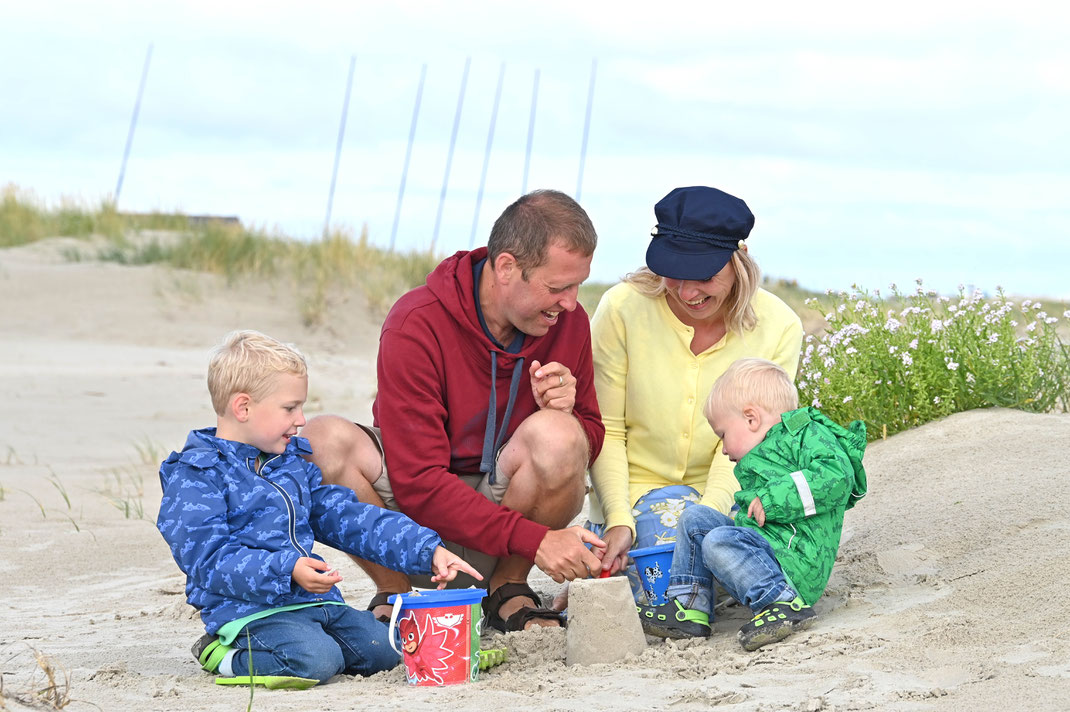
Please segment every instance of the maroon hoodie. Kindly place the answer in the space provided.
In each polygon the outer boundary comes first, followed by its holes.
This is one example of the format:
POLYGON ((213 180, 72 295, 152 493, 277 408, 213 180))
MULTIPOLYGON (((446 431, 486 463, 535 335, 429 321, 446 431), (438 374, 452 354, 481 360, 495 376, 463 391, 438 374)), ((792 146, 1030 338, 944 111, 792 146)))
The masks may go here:
POLYGON ((423 285, 407 293, 393 306, 382 327, 378 360, 378 392, 373 408, 375 423, 381 429, 391 486, 401 511, 447 540, 499 557, 515 554, 532 560, 548 528, 485 498, 458 478, 455 474, 478 474, 486 440, 493 351, 496 355, 496 414, 499 424, 506 410, 516 361, 523 360, 511 416, 504 436, 507 440, 525 418, 537 410, 527 370, 534 359, 543 364, 556 361, 568 367, 578 382, 574 412, 587 436, 592 462, 599 452, 605 437, 594 390, 589 320, 582 307, 562 314, 544 337, 525 336, 520 353, 510 354, 494 345, 479 323, 474 296, 473 265, 487 255, 486 247, 470 252, 459 252, 440 263, 423 285))

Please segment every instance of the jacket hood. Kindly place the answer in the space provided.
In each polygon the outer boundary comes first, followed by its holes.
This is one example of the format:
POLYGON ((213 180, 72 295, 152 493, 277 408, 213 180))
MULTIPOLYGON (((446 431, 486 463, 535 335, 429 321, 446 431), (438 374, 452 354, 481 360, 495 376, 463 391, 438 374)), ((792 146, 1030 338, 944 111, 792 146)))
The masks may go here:
MULTIPOLYGON (((166 473, 183 463, 204 469, 211 467, 221 460, 231 457, 242 462, 257 458, 261 451, 253 445, 216 437, 216 427, 209 427, 191 431, 181 451, 170 455, 161 465, 161 472, 166 473)), ((283 454, 311 454, 311 448, 306 438, 292 437, 283 454)))
POLYGON ((471 334, 483 347, 487 352, 493 351, 507 359, 520 358, 529 359, 531 352, 536 348, 537 339, 526 334, 520 353, 510 354, 492 342, 480 324, 475 302, 473 271, 474 265, 487 257, 487 247, 482 247, 472 251, 460 251, 442 261, 428 276, 426 285, 460 327, 471 334))
POLYGON ((851 508, 866 495, 868 488, 867 480, 862 461, 867 443, 867 431, 864 421, 854 420, 846 428, 835 422, 815 407, 806 407, 783 415, 784 424, 790 429, 796 419, 816 422, 826 427, 833 433, 848 456, 854 471, 854 481, 846 508, 851 508))

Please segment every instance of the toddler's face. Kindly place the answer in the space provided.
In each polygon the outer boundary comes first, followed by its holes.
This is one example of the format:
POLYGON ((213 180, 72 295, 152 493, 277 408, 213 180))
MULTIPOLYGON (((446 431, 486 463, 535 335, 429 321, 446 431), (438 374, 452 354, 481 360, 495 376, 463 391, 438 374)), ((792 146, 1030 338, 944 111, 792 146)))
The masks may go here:
POLYGON ((709 422, 716 435, 721 439, 723 452, 733 462, 737 462, 741 459, 763 440, 771 424, 764 424, 761 417, 750 418, 735 409, 719 408, 713 412, 709 422))
POLYGON ((306 422, 303 412, 303 405, 307 397, 307 377, 284 373, 274 376, 273 388, 269 394, 259 401, 252 401, 249 406, 249 417, 245 425, 247 432, 248 443, 257 447, 265 453, 278 454, 284 452, 289 441, 306 422))

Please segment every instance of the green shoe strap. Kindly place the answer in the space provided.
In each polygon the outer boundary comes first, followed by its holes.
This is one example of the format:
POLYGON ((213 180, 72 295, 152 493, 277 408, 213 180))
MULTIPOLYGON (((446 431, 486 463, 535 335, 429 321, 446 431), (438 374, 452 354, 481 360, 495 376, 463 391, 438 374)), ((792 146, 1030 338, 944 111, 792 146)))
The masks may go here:
POLYGON ((223 645, 217 640, 208 645, 201 656, 202 669, 211 673, 215 673, 223 659, 233 649, 229 646, 223 645))
POLYGON ((698 623, 704 625, 709 626, 709 617, 707 613, 697 610, 684 608, 678 600, 673 600, 677 610, 675 616, 678 621, 689 621, 698 623))
POLYGON ((269 689, 308 689, 318 684, 319 680, 306 678, 285 676, 238 676, 234 677, 217 677, 215 681, 216 685, 237 685, 241 686, 254 685, 260 685, 269 689))

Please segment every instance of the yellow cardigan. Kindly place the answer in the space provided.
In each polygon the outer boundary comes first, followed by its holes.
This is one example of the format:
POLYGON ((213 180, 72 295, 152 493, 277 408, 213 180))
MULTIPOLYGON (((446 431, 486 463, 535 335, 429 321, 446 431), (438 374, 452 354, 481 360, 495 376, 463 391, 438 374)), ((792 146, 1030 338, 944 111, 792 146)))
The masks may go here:
POLYGON ((733 361, 745 357, 761 357, 780 364, 794 379, 800 354, 803 332, 799 316, 776 296, 759 288, 752 301, 758 320, 755 328, 742 334, 730 333, 704 352, 695 356, 689 347, 695 330, 681 322, 670 310, 665 296, 654 298, 644 296, 628 283, 617 284, 604 294, 591 321, 596 392, 607 435, 601 453, 592 466, 591 521, 598 522, 603 514, 606 528, 625 524, 635 532, 632 505, 650 490, 674 484, 690 485, 702 495, 702 503, 728 514, 738 484, 733 474, 734 464, 721 452, 720 443, 701 410, 714 381, 733 361))

